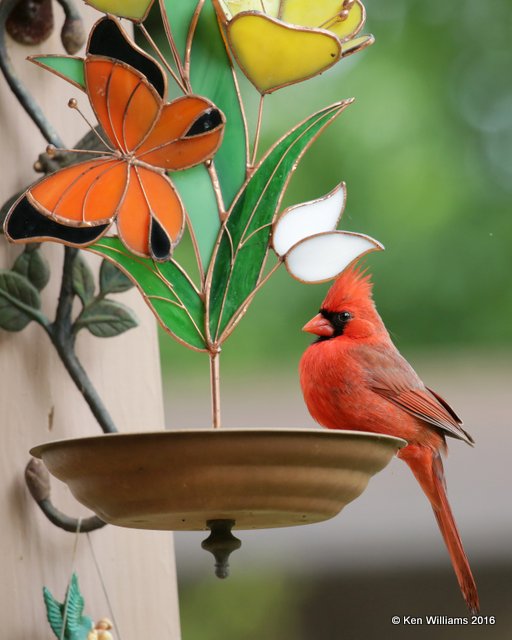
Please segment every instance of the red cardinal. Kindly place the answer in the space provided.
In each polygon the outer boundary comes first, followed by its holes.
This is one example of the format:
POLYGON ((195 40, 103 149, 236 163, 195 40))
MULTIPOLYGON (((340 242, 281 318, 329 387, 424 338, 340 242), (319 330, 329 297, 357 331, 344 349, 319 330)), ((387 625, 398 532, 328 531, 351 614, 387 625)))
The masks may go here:
POLYGON ((450 436, 472 444, 474 439, 461 427, 461 421, 448 404, 438 395, 426 387, 412 368, 395 347, 373 302, 371 277, 352 266, 340 276, 327 294, 319 314, 304 326, 303 330, 320 337, 305 352, 300 363, 300 381, 307 406, 314 419, 327 428, 381 433, 402 438, 410 443, 397 454, 409 465, 430 502, 449 553, 464 598, 471 612, 479 612, 479 601, 476 585, 447 499, 441 454, 446 452, 446 437, 450 436))

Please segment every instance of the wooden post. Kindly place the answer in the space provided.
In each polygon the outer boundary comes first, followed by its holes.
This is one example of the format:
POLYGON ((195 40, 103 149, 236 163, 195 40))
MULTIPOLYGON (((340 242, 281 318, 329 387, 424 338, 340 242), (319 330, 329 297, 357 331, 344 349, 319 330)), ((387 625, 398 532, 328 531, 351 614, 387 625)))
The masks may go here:
MULTIPOLYGON (((28 450, 36 444, 46 441, 101 433, 81 395, 71 381, 45 334, 33 323, 21 333, 0 332, 0 549, 0 636, 14 640, 47 640, 53 636, 47 624, 41 586, 46 585, 61 601, 70 577, 75 536, 58 529, 47 521, 30 496, 24 482, 24 469, 29 459, 28 450)), ((157 638, 179 640, 180 634, 172 535, 164 532, 138 531, 108 526, 89 535, 120 630, 114 639, 157 638)), ((77 352, 121 432, 164 429, 160 373, 155 321, 135 290, 117 297, 135 310, 142 326, 116 338, 100 340, 84 331, 79 334, 77 352)), ((0 198, 2 203, 37 177, 30 167, 47 144, 19 106, 4 82, 0 80, 1 163, 0 198)), ((68 98, 76 96, 83 106, 86 101, 81 92, 24 60, 29 54, 62 52, 58 34, 63 17, 55 2, 56 22, 55 34, 37 50, 9 43, 12 57, 20 73, 67 144, 73 145, 86 130, 77 113, 67 107, 68 98)), ((87 537, 83 533, 78 540, 75 568, 86 603, 86 613, 95 619, 111 616, 93 560, 87 537)), ((52 317, 56 305, 63 251, 62 247, 48 244, 42 249, 52 264, 52 280, 43 293, 43 307, 52 317)), ((57 506, 72 516, 91 515, 72 498, 65 486, 52 479, 52 496, 57 506)), ((9 268, 21 248, 11 246, 0 236, 0 268, 9 268)), ((101 15, 82 6, 88 27, 101 15)), ((90 265, 99 265, 99 259, 91 256, 90 265)))

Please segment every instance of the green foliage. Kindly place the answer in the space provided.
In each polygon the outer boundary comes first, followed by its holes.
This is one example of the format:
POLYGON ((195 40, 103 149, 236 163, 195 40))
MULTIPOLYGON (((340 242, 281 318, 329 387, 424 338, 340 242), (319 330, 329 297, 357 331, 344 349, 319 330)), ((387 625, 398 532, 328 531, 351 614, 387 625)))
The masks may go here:
POLYGON ((118 268, 111 262, 107 260, 103 260, 101 264, 99 277, 100 279, 100 290, 103 295, 111 293, 121 293, 130 290, 134 286, 130 279, 118 268))
POLYGON ((72 276, 73 292, 79 297, 85 307, 89 303, 90 303, 94 295, 95 289, 94 277, 90 268, 81 255, 79 253, 73 263, 72 276))
POLYGON ((4 270, 0 270, 0 327, 5 330, 15 332, 20 331, 26 327, 34 318, 34 311, 39 311, 41 304, 39 293, 35 286, 24 276, 16 272, 4 270))
POLYGON ((50 268, 47 260, 38 249, 38 245, 27 245, 24 252, 18 256, 11 270, 25 277, 37 290, 41 291, 48 284, 50 277, 50 268))
MULTIPOLYGON (((92 271, 82 256, 78 254, 73 262, 71 277, 73 294, 79 297, 82 303, 82 310, 72 325, 72 330, 75 335, 82 329, 86 328, 97 337, 113 337, 137 326, 138 322, 133 312, 126 306, 116 301, 106 298, 107 294, 124 292, 133 287, 132 282, 117 267, 104 259, 100 268, 100 291, 96 295, 96 287, 92 271)), ((0 270, 0 328, 10 331, 21 331, 33 320, 46 327, 51 327, 50 321, 41 311, 41 301, 39 293, 47 284, 50 278, 50 270, 48 262, 39 249, 39 245, 29 244, 16 259, 11 270, 0 270)))
POLYGON ((136 327, 138 323, 134 313, 126 306, 116 301, 97 299, 84 307, 74 324, 76 333, 83 328, 87 328, 94 336, 104 338, 113 337, 121 334, 132 328, 136 327))
POLYGON ((102 261, 99 278, 100 282, 100 294, 95 295, 96 287, 92 271, 82 256, 78 254, 73 264, 72 277, 73 290, 82 302, 83 308, 73 325, 74 334, 85 328, 96 337, 105 338, 117 336, 138 325, 137 319, 133 312, 122 303, 104 298, 108 293, 119 293, 129 290, 133 285, 129 279, 113 264, 106 260, 102 261))

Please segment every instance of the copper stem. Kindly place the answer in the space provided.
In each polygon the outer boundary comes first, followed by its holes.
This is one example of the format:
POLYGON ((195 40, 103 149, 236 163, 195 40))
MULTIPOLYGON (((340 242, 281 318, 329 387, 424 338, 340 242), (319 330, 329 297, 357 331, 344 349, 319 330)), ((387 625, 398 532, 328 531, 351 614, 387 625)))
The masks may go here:
POLYGON ((218 211, 219 217, 220 222, 222 223, 226 217, 225 205, 217 172, 213 161, 209 161, 205 163, 211 181, 217 204, 218 211))
MULTIPOLYGON (((183 93, 187 94, 187 88, 182 80, 180 79, 158 47, 154 40, 149 33, 144 25, 141 22, 138 26, 150 45, 155 51, 164 65, 166 69, 172 77, 183 93)), ((173 41, 169 40, 169 44, 174 55, 174 50, 172 46, 173 41)))
POLYGON ((257 121, 255 134, 251 164, 251 167, 254 167, 256 163, 260 136, 261 132, 261 128, 262 122, 264 101, 265 95, 263 94, 260 99, 258 111, 257 121))
POLYGON ((212 426, 215 430, 221 427, 220 393, 220 378, 219 361, 220 351, 210 352, 210 374, 211 386, 212 408, 212 426))

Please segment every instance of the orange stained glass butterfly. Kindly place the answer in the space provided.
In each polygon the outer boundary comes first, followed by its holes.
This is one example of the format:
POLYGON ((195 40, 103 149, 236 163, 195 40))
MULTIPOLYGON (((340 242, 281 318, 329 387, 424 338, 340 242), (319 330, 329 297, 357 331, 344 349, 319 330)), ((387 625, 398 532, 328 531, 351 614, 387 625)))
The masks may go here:
POLYGON ((84 246, 104 235, 115 219, 119 237, 128 249, 135 254, 159 261, 168 261, 184 230, 185 216, 183 204, 166 171, 182 170, 211 159, 222 142, 225 120, 223 114, 206 98, 188 94, 167 104, 145 75, 124 61, 98 55, 88 55, 84 62, 86 90, 94 112, 112 148, 100 157, 63 168, 36 183, 12 207, 5 224, 6 234, 14 241, 52 239, 74 246, 84 246), (46 222, 34 220, 33 209, 47 218, 46 222), (70 230, 53 232, 62 225, 70 230))

